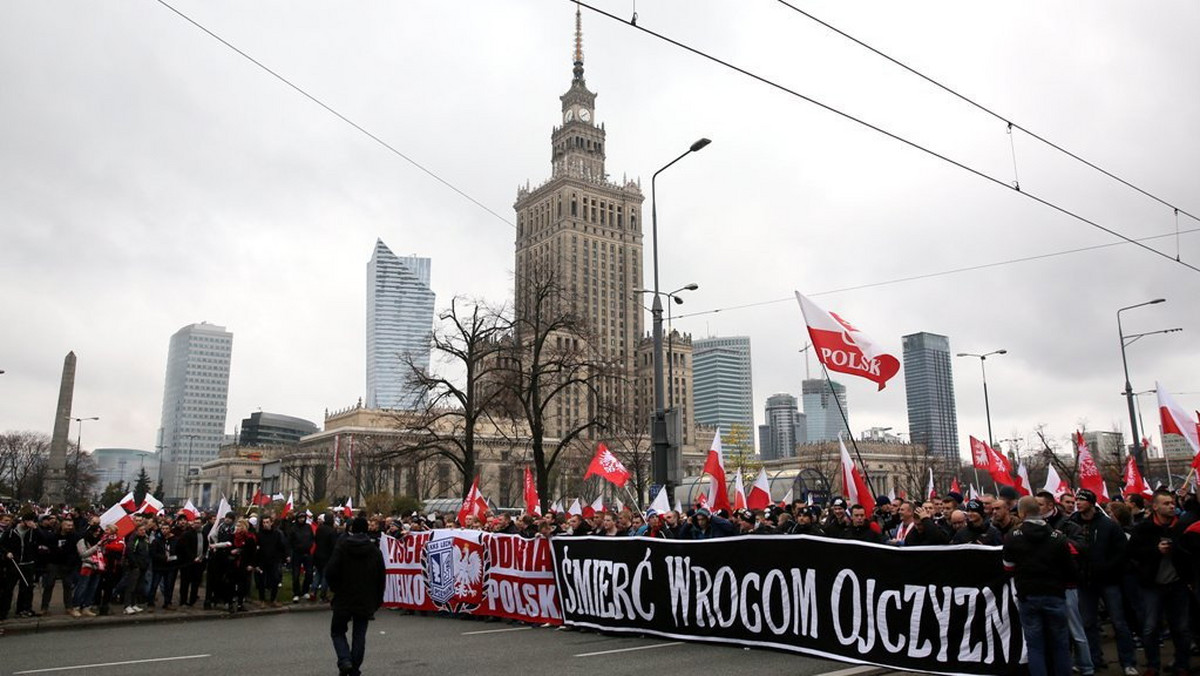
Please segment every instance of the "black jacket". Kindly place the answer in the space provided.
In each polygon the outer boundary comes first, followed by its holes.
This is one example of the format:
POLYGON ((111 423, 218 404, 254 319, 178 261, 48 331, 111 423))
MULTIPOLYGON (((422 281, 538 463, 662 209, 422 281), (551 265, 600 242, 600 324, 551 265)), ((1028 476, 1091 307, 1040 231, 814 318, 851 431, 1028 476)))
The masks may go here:
POLYGON ((196 531, 188 528, 180 537, 177 549, 177 555, 181 566, 193 564, 197 558, 203 560, 207 545, 207 540, 202 531, 196 531))
POLYGON ((857 527, 852 524, 845 527, 842 531, 840 536, 842 539, 873 543, 883 543, 884 539, 883 535, 872 528, 870 523, 857 527))
POLYGON ((334 595, 332 606, 333 610, 347 612, 355 616, 372 615, 383 602, 386 572, 382 552, 364 532, 347 536, 339 541, 325 569, 325 576, 334 595))
POLYGON ((1006 539, 1003 549, 1004 568, 1013 575, 1018 597, 1022 599, 1032 596, 1049 596, 1063 598, 1067 587, 1075 585, 1076 571, 1075 564, 1066 536, 1040 519, 1030 519, 1015 527, 1006 539))
MULTIPOLYGON (((19 524, 0 535, 0 556, 11 552, 14 561, 21 565, 29 565, 34 563, 36 556, 35 532, 36 528, 25 530, 19 524)), ((4 572, 11 573, 11 569, 4 572)))
POLYGON ((970 544, 977 544, 993 546, 1003 545, 1003 537, 996 527, 985 521, 980 528, 976 528, 969 524, 965 527, 955 531, 951 539, 951 544, 957 545, 970 544))
POLYGON ((338 539, 338 535, 336 529, 331 525, 323 521, 318 523, 317 529, 315 535, 315 549, 313 557, 315 567, 323 568, 328 564, 338 539))
POLYGON ((135 533, 128 535, 125 541, 124 564, 128 567, 136 567, 144 570, 149 568, 151 562, 150 553, 150 545, 148 537, 144 536, 139 536, 135 533))
POLYGON ((311 551, 314 541, 314 535, 310 524, 306 521, 302 523, 298 522, 293 523, 291 530, 288 536, 289 545, 293 553, 307 554, 311 551))
POLYGON ((1080 558, 1080 581, 1082 585, 1104 585, 1119 584, 1126 560, 1127 538, 1119 525, 1096 508, 1092 521, 1084 520, 1078 511, 1069 516, 1069 521, 1079 526, 1083 545, 1080 558))
POLYGON ((1154 587, 1157 583, 1157 578, 1164 556, 1157 547, 1162 539, 1171 540, 1172 546, 1169 558, 1180 580, 1187 582, 1191 582, 1193 560, 1191 554, 1186 548, 1186 542, 1183 537, 1186 529, 1185 523, 1180 518, 1175 518, 1169 523, 1160 523, 1157 517, 1151 516, 1135 526, 1132 531, 1128 545, 1128 553, 1138 569, 1138 582, 1145 587, 1154 587))
POLYGON ((181 563, 178 553, 180 541, 179 537, 173 534, 164 536, 160 534, 151 542, 150 552, 154 570, 163 571, 178 569, 181 563))
POLYGON ((281 531, 274 527, 270 529, 260 529, 258 533, 258 543, 257 556, 254 566, 265 569, 273 569, 281 565, 288 556, 289 552, 286 538, 281 531))

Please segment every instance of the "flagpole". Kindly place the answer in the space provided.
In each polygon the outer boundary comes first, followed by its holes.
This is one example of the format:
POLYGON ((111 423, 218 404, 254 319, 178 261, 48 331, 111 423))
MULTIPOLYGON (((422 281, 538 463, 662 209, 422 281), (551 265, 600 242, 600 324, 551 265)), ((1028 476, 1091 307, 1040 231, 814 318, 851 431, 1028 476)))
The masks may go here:
POLYGON ((629 488, 628 483, 623 486, 627 494, 631 499, 635 507, 637 507, 639 512, 642 511, 640 501, 631 491, 629 488))
POLYGON ((857 458, 859 463, 862 467, 864 477, 872 494, 871 498, 874 499, 876 492, 870 478, 868 468, 863 460, 855 439, 850 429, 846 414, 833 388, 828 370, 823 360, 819 360, 832 398, 837 406, 842 420, 846 428, 847 433, 851 440, 857 458))

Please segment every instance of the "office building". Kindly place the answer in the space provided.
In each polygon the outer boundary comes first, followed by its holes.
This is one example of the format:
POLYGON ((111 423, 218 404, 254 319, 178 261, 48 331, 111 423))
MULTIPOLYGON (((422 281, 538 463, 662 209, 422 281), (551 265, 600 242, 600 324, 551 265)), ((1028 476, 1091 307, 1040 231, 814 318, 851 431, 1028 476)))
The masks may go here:
POLYGON ((806 443, 816 443, 836 440, 840 431, 844 439, 849 439, 847 423, 849 412, 845 386, 835 381, 827 381, 823 379, 804 379, 802 383, 802 402, 808 432, 806 443))
POLYGON ((949 343, 947 336, 924 332, 903 336, 903 357, 909 428, 911 444, 925 447, 930 456, 940 458, 949 463, 959 463, 958 435, 949 343))
POLYGON ((751 364, 751 345, 749 336, 727 336, 692 340, 693 358, 692 376, 694 395, 695 422, 700 425, 721 427, 723 448, 738 453, 753 454, 753 434, 754 424, 751 364))
POLYGON ((300 418, 278 414, 256 411, 242 421, 237 443, 242 446, 278 446, 297 445, 301 437, 318 432, 318 426, 313 422, 300 418))
POLYGON ((412 365, 425 371, 429 368, 431 331, 433 326, 435 295, 430 286, 431 261, 427 258, 396 256, 381 239, 377 241, 367 266, 366 369, 366 402, 369 409, 416 410, 422 407, 424 400, 422 393, 411 384, 412 365))

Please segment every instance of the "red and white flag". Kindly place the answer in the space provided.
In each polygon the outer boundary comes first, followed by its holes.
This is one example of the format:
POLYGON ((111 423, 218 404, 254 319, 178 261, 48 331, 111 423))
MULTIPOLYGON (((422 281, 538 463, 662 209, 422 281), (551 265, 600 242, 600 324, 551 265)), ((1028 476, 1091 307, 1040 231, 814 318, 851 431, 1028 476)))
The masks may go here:
POLYGON ((1012 470, 1011 465, 1006 457, 992 448, 985 442, 970 435, 970 443, 972 450, 973 461, 979 469, 985 469, 993 480, 998 484, 1010 486, 1016 485, 1011 475, 1012 470), (983 465, 978 464, 980 455, 987 459, 983 465))
POLYGON ((966 499, 971 500, 977 499, 980 497, 977 489, 974 484, 970 484, 968 494, 966 499))
POLYGON ((1193 455, 1192 467, 1200 469, 1200 424, 1191 418, 1190 414, 1173 399, 1161 383, 1156 382, 1157 396, 1161 419, 1161 434, 1175 434, 1184 438, 1190 448, 1193 455))
POLYGON ((957 477, 953 477, 949 491, 956 493, 960 496, 962 495, 961 488, 957 477))
POLYGON ((685 514, 681 502, 677 500, 673 511, 681 515, 685 514))
POLYGON ((551 514, 555 514, 562 513, 564 509, 560 499, 556 499, 554 503, 549 508, 551 514))
POLYGON ((730 510, 731 506, 728 499, 726 484, 726 475, 724 465, 720 429, 718 428, 707 456, 702 472, 710 475, 710 487, 707 508, 711 510, 730 510))
POLYGON ((189 521, 197 519, 199 516, 199 511, 189 498, 185 503, 184 507, 179 510, 178 514, 182 516, 189 521))
POLYGON ((595 454, 584 476, 584 481, 594 475, 598 475, 619 487, 623 487, 630 478, 630 473, 614 454, 602 442, 597 445, 595 454))
POLYGON ((144 500, 135 513, 139 513, 149 515, 153 515, 161 512, 164 506, 162 502, 157 499, 151 494, 147 493, 144 500))
POLYGON ((130 491, 118 502, 125 512, 130 513, 134 512, 141 506, 135 499, 134 493, 130 491))
MULTIPOLYGON (((352 504, 352 497, 348 496, 346 501, 342 508, 344 517, 347 518, 352 518, 354 515, 354 508, 352 504)), ((290 501, 290 495, 289 498, 290 501)))
MULTIPOLYGON (((700 492, 695 499, 695 507, 698 509, 709 509, 710 501, 708 496, 705 492, 700 492)), ((710 493, 713 487, 710 483, 710 493)))
MULTIPOLYGON (((478 488, 478 477, 475 477, 470 489, 464 498, 456 519, 460 525, 466 525, 466 517, 473 514, 477 519, 481 520, 486 517, 488 506, 486 501, 482 496, 478 488)), ((350 502, 348 498, 347 507, 349 508, 350 502)))
POLYGON ((1056 500, 1063 495, 1071 491, 1069 483, 1061 478, 1052 464, 1047 465, 1047 480, 1042 490, 1053 494, 1056 500))
POLYGON ((1032 484, 1029 478, 1027 469, 1023 462, 1020 462, 1017 470, 1017 482, 1015 487, 1021 496, 1029 496, 1033 494, 1032 484))
POLYGON ((603 496, 598 496, 592 503, 583 507, 582 516, 585 518, 593 518, 595 515, 604 511, 603 496))
POLYGON ((879 390, 884 389, 887 381, 899 372, 900 362, 896 357, 886 353, 864 334, 838 315, 824 310, 797 291, 795 295, 800 305, 817 358, 830 370, 864 378, 876 383, 879 390))
POLYGON ((853 462, 839 433, 839 442, 841 458, 841 471, 843 491, 850 505, 858 504, 863 506, 874 505, 875 501, 863 477, 853 462))
POLYGON ((648 509, 655 511, 658 515, 663 515, 671 509, 665 488, 660 488, 648 509))
POLYGON ((1135 457, 1131 453, 1127 458, 1124 470, 1124 487, 1121 493, 1126 496, 1139 494, 1149 497, 1153 495, 1153 492, 1141 474, 1137 466, 1135 457))
POLYGON ((286 518, 294 509, 293 495, 289 493, 288 497, 280 512, 280 519, 286 518))
POLYGON ((779 504, 780 508, 785 508, 791 504, 794 500, 794 492, 792 487, 789 487, 787 491, 781 500, 779 504))
POLYGON ((929 476, 927 486, 926 494, 926 498, 931 500, 936 497, 936 492, 932 467, 928 468, 929 476))
POLYGON ((1099 502, 1108 502, 1107 490, 1102 477, 1087 444, 1084 439, 1081 432, 1077 431, 1076 437, 1078 460, 1078 472, 1080 488, 1093 491, 1097 496, 1099 502))
POLYGON ((740 467, 735 471, 734 486, 735 492, 733 506, 734 510, 747 509, 747 503, 743 480, 740 467))
POLYGON ((540 501, 531 469, 527 465, 524 475, 524 492, 525 510, 527 514, 532 514, 541 515, 540 501))
POLYGON ((766 508, 771 504, 769 480, 766 473, 765 468, 761 468, 752 486, 747 499, 747 506, 751 509, 757 510, 766 508))
POLYGON ((625 506, 623 502, 619 497, 615 497, 615 510, 617 514, 619 514, 625 511, 625 506))
POLYGON ((577 497, 570 506, 567 511, 567 515, 573 515, 582 516, 583 513, 581 507, 580 501, 577 497))

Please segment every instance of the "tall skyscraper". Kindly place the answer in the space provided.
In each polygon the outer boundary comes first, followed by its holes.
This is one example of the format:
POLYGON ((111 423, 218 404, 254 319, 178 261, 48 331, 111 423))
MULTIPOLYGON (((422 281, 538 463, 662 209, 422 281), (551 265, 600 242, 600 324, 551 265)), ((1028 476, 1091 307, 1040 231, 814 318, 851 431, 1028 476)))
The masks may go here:
POLYGON ((949 343, 947 336, 923 332, 902 337, 905 381, 910 437, 912 443, 925 446, 929 455, 939 457, 955 464, 959 462, 958 435, 949 343))
POLYGON ((435 295, 430 286, 431 260, 427 258, 396 256, 379 238, 367 267, 367 332, 366 407, 401 410, 416 410, 423 404, 422 396, 409 385, 410 369, 405 358, 410 357, 414 365, 428 370, 430 354, 429 340, 433 323, 435 295))
POLYGON ((767 398, 765 409, 765 415, 766 423, 769 429, 769 448, 764 447, 762 451, 763 459, 768 460, 795 457, 797 440, 796 435, 796 429, 800 414, 797 408, 797 401, 795 396, 785 393, 777 393, 767 398))
POLYGON ((720 426, 723 447, 742 453, 753 453, 753 439, 754 423, 751 366, 751 345, 749 336, 732 336, 692 339, 695 422, 700 425, 720 426), (734 448, 734 440, 742 447, 734 448))
POLYGON ((159 445, 163 463, 162 476, 165 497, 174 500, 183 497, 189 472, 197 472, 202 464, 217 457, 219 447, 224 437, 233 335, 223 327, 205 323, 184 326, 172 336, 169 346, 159 437, 159 445))
POLYGON ((836 440, 840 430, 844 438, 849 438, 849 430, 842 416, 843 411, 848 420, 849 413, 845 387, 836 381, 827 381, 823 379, 804 379, 802 383, 802 396, 804 413, 806 417, 808 436, 807 443, 813 443, 836 440), (841 411, 837 408, 840 402, 841 411))
MULTIPOLYGON (((515 205, 517 223, 515 262, 515 310, 518 317, 528 316, 534 284, 552 275, 574 315, 583 318, 596 359, 605 362, 620 377, 604 379, 600 396, 613 408, 629 400, 630 383, 635 382, 635 361, 642 334, 643 298, 632 291, 643 287, 641 209, 643 195, 636 181, 612 182, 605 169, 606 130, 595 118, 595 94, 588 89, 584 78, 581 22, 577 11, 573 76, 568 91, 561 96, 562 123, 551 131, 552 176, 532 190, 529 185, 519 188, 515 205)), ((567 395, 556 415, 564 419, 547 421, 553 435, 566 420, 582 420, 588 415, 589 397, 580 392, 567 395)))

